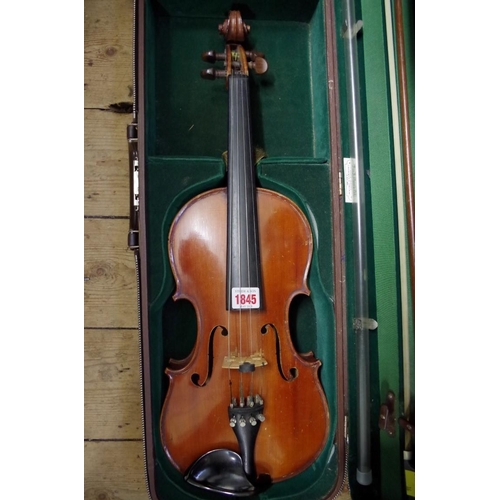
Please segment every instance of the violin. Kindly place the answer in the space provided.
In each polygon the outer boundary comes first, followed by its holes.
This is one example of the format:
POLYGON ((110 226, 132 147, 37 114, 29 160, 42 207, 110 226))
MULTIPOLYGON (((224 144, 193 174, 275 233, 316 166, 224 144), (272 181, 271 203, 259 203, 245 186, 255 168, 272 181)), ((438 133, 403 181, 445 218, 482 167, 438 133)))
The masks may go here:
POLYGON ((186 299, 194 306, 197 319, 197 338, 191 353, 183 360, 170 360, 166 369, 169 383, 161 414, 160 425, 161 440, 168 458, 190 483, 205 489, 237 496, 248 496, 273 483, 295 476, 313 464, 326 444, 330 422, 328 404, 317 373, 321 363, 312 352, 299 354, 295 349, 290 335, 288 314, 292 299, 299 294, 309 295, 307 280, 313 249, 312 233, 307 218, 293 202, 279 193, 257 187, 252 136, 249 90, 249 74, 252 69, 258 74, 266 73, 268 66, 264 54, 245 49, 243 44, 250 29, 243 21, 238 11, 232 11, 219 29, 226 41, 224 53, 205 52, 202 57, 206 62, 223 64, 224 69, 208 68, 201 73, 207 79, 224 78, 228 94, 228 126, 227 187, 214 189, 196 196, 179 211, 171 225, 168 242, 168 254, 176 285, 175 299, 186 299))

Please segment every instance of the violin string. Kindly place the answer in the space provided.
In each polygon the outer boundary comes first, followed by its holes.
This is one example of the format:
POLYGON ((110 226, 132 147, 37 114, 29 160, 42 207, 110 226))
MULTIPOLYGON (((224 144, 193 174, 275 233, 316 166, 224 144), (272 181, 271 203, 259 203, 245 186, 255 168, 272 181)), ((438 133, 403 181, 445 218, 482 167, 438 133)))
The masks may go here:
MULTIPOLYGON (((226 246, 229 253, 229 257, 227 261, 227 271, 229 274, 229 278, 226 282, 230 289, 225 292, 229 295, 227 311, 228 321, 228 342, 229 382, 231 389, 231 399, 236 396, 233 394, 231 359, 232 332, 233 328, 232 323, 233 316, 232 311, 232 293, 231 288, 233 284, 232 265, 233 257, 232 253, 233 247, 233 236, 232 223, 234 216, 233 210, 235 206, 234 199, 235 194, 234 185, 234 179, 235 173, 234 168, 232 168, 234 148, 234 135, 230 129, 229 133, 228 156, 228 188, 227 192, 228 202, 228 218, 227 237, 230 244, 226 246)), ((234 121, 233 90, 232 77, 229 77, 230 84, 229 87, 229 105, 230 123, 233 127, 234 121)))
MULTIPOLYGON (((237 81, 232 74, 229 77, 229 105, 230 123, 228 153, 229 162, 228 163, 229 168, 228 173, 229 179, 228 188, 229 204, 231 212, 229 219, 228 235, 231 239, 228 248, 230 254, 228 264, 230 274, 229 287, 229 304, 228 308, 229 314, 229 329, 231 333, 236 325, 238 328, 238 334, 234 340, 236 341, 236 352, 237 360, 241 355, 242 348, 241 327, 241 309, 234 312, 232 306, 232 289, 235 284, 232 273, 234 258, 238 264, 238 286, 241 286, 241 234, 240 223, 235 229, 234 224, 234 220, 241 221, 240 205, 240 179, 239 164, 238 160, 239 156, 239 110, 238 105, 239 99, 237 81), (234 244, 234 238, 237 238, 238 256, 233 256, 234 244)), ((242 375, 240 371, 239 384, 239 399, 242 395, 242 375)))
MULTIPOLYGON (((234 106, 236 110, 236 154, 238 169, 237 176, 238 186, 236 191, 238 198, 237 208, 238 212, 238 267, 239 279, 238 283, 240 288, 242 283, 242 272, 241 265, 242 249, 241 245, 242 237, 242 226, 239 222, 242 220, 241 213, 241 167, 240 140, 240 123, 241 119, 240 112, 240 105, 241 99, 240 92, 239 79, 234 77, 233 77, 236 93, 235 97, 236 101, 234 106)), ((239 342, 238 357, 242 357, 242 310, 240 306, 238 313, 239 319, 239 342)), ((240 375, 240 401, 243 396, 243 373, 239 371, 240 375)))
MULTIPOLYGON (((233 392, 232 377, 230 365, 231 361, 231 309, 230 304, 227 308, 227 322, 226 320, 227 328, 227 359, 229 364, 228 373, 228 380, 230 396, 230 405, 234 396, 233 392)), ((226 238, 229 238, 229 230, 230 226, 228 224, 228 229, 227 233, 226 238)), ((230 266, 226 264, 227 272, 230 273, 230 266)), ((230 280, 226 279, 226 285, 231 282, 230 280)), ((227 190, 227 200, 229 200, 229 193, 227 190)), ((226 251, 229 252, 228 246, 226 244, 226 251)), ((227 210, 229 214, 229 206, 227 203, 227 210)), ((226 304, 227 302, 227 289, 226 291, 226 304)), ((227 257, 225 262, 228 262, 227 257)))
MULTIPOLYGON (((228 152, 229 158, 229 182, 230 196, 228 210, 231 210, 228 220, 228 237, 238 237, 237 247, 238 251, 238 256, 230 255, 228 261, 228 272, 231 278, 233 258, 238 264, 238 289, 243 286, 250 287, 260 284, 252 282, 252 275, 251 260, 256 258, 254 245, 257 234, 257 228, 254 211, 256 207, 256 196, 252 181, 248 176, 253 174, 253 159, 252 138, 250 122, 249 84, 247 76, 229 75, 229 102, 230 124, 228 152), (235 221, 239 222, 237 228, 232 227, 235 221), (246 282, 242 281, 246 274, 246 282)), ((230 303, 228 309, 228 360, 231 356, 231 340, 234 327, 238 327, 236 356, 241 360, 245 357, 254 354, 253 324, 256 317, 251 308, 244 311, 240 303, 237 311, 232 310, 232 293, 230 289, 230 303)), ((244 397, 243 386, 244 380, 243 373, 239 371, 239 398, 244 397)), ((255 394, 254 373, 250 373, 249 396, 255 394)), ((258 376, 260 392, 262 392, 262 377, 258 376)), ((259 338, 258 347, 262 352, 262 340, 259 338)), ((230 243, 227 250, 232 252, 234 246, 230 243)), ((228 281, 231 288, 234 284, 232 279, 228 281)), ((232 385, 230 373, 228 384, 232 385)))
MULTIPOLYGON (((245 124, 246 128, 244 129, 245 139, 244 144, 246 148, 245 153, 246 165, 249 171, 245 173, 244 179, 245 187, 244 191, 245 195, 245 206, 246 228, 247 236, 246 240, 247 244, 247 280, 248 286, 253 286, 258 284, 251 282, 250 257, 251 252, 250 245, 250 236, 254 244, 255 232, 255 226, 250 227, 250 222, 256 222, 252 217, 253 221, 249 221, 249 197, 251 201, 250 210, 253 210, 253 189, 249 191, 247 183, 249 179, 247 175, 252 175, 253 165, 252 156, 252 144, 250 118, 249 93, 249 85, 248 76, 242 77, 242 102, 245 109, 245 124)), ((253 309, 250 308, 248 316, 248 334, 250 341, 250 350, 249 355, 253 354, 253 309)), ((253 395, 253 380, 254 382, 253 372, 251 372, 250 395, 253 395)))

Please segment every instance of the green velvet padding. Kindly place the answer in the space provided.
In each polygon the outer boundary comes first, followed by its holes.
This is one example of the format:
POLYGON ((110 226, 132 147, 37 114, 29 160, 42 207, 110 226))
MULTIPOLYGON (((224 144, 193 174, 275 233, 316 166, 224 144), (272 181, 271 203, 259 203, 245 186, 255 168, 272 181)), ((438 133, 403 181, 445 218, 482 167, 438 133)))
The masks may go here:
MULTIPOLYGON (((200 78, 200 71, 212 65, 201 61, 201 53, 208 50, 223 51, 224 41, 216 29, 228 5, 219 10, 219 16, 207 18, 203 8, 213 10, 212 2, 197 2, 200 10, 197 16, 169 15, 170 11, 179 12, 178 8, 167 9, 169 3, 165 0, 166 10, 153 3, 149 15, 147 58, 147 112, 148 153, 157 156, 218 157, 226 149, 227 127, 227 93, 223 80, 209 81, 200 78)), ((316 2, 294 2, 312 17, 303 21, 304 13, 296 19, 282 20, 280 10, 274 10, 274 17, 261 17, 258 10, 268 2, 248 2, 254 4, 255 18, 248 21, 251 26, 248 47, 264 53, 269 64, 268 73, 251 79, 251 91, 254 144, 265 149, 269 157, 327 157, 329 149, 328 140, 325 43, 321 2, 311 13, 311 7, 316 2)), ((192 2, 188 2, 185 8, 189 13, 192 2)))
MULTIPOLYGON (((188 485, 171 464, 162 449, 159 432, 160 411, 168 388, 164 371, 169 358, 181 359, 189 353, 196 339, 196 318, 192 306, 185 301, 173 301, 174 283, 167 255, 168 232, 175 216, 184 204, 201 192, 225 185, 225 166, 220 156, 227 148, 227 93, 223 80, 209 81, 200 78, 200 69, 210 66, 199 57, 205 50, 223 51, 224 43, 216 28, 232 6, 221 1, 181 0, 146 1, 145 93, 146 131, 146 203, 149 305, 148 310, 151 362, 150 372, 155 455, 156 483, 154 487, 161 499, 221 498, 188 485)), ((335 320, 333 312, 333 248, 331 178, 324 15, 324 2, 299 0, 269 2, 260 0, 247 2, 241 10, 244 19, 251 25, 249 47, 265 53, 270 70, 264 76, 251 76, 251 103, 254 145, 263 149, 267 156, 256 168, 258 186, 279 192, 294 201, 305 214, 313 230, 314 248, 308 283, 312 295, 294 298, 290 311, 291 338, 299 352, 313 351, 321 361, 320 377, 328 401, 330 414, 330 431, 327 444, 316 462, 301 474, 276 484, 257 497, 261 499, 318 499, 326 497, 336 482, 339 458, 334 442, 337 419, 337 389, 335 354, 335 320)))

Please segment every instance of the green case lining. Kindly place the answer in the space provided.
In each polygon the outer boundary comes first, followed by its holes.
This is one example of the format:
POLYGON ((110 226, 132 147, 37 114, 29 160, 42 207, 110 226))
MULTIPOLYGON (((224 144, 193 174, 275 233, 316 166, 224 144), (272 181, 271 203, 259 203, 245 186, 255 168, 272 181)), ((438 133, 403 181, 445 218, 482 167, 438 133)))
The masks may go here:
MULTIPOLYGON (((159 414, 168 387, 164 370, 169 357, 184 358, 196 339, 196 319, 193 308, 185 301, 173 301, 174 284, 166 251, 168 234, 173 219, 182 206, 198 193, 225 185, 225 166, 220 157, 227 147, 227 92, 222 81, 205 81, 200 78, 200 70, 208 65, 201 60, 201 52, 211 49, 222 51, 224 42, 216 30, 229 6, 221 2, 179 2, 164 0, 160 3, 146 2, 146 201, 150 352, 152 409, 154 434, 156 491, 164 498, 221 498, 188 485, 170 463, 162 449, 159 433, 159 414)), ((315 463, 301 474, 276 484, 256 498, 265 499, 324 498, 333 487, 337 478, 338 460, 334 439, 337 417, 337 387, 335 365, 335 319, 333 313, 333 283, 330 155, 323 2, 249 2, 250 17, 242 17, 251 25, 250 46, 265 53, 270 66, 268 74, 251 79, 251 96, 254 145, 264 149, 268 157, 261 161, 257 168, 258 185, 275 190, 293 200, 306 214, 313 230, 314 248, 308 282, 312 297, 299 296, 291 303, 290 318, 292 339, 299 352, 313 351, 322 362, 320 376, 328 401, 331 417, 328 443, 315 463)))

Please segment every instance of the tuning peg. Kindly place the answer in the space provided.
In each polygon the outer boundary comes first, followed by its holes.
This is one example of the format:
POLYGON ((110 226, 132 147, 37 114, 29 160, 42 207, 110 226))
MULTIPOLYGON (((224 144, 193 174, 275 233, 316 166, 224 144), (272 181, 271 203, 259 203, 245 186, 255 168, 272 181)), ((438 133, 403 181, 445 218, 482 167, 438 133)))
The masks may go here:
POLYGON ((226 71, 222 70, 217 70, 213 68, 209 68, 201 71, 201 77, 205 79, 211 80, 215 80, 217 78, 225 78, 226 76, 226 71))
POLYGON ((216 53, 215 51, 212 50, 202 53, 202 60, 206 62, 213 63, 217 61, 223 61, 227 58, 226 57, 224 53, 216 53))
POLYGON ((255 59, 248 62, 248 64, 249 68, 253 69, 257 74, 264 74, 268 69, 268 64, 266 60, 262 57, 256 57, 255 59))
POLYGON ((265 56, 264 53, 256 51, 245 51, 246 56, 248 60, 252 60, 253 61, 258 57, 264 58, 265 60, 265 56))

